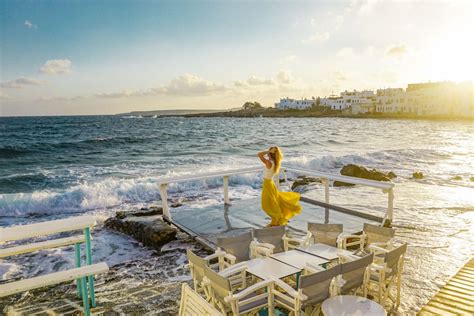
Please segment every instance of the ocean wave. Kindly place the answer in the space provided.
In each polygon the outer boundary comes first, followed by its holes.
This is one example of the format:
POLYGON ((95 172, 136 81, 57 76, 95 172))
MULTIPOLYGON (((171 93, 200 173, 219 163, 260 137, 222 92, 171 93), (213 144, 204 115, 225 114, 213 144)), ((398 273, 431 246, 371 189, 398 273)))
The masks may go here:
MULTIPOLYGON (((77 212, 115 207, 125 203, 140 203, 160 200, 158 179, 182 176, 195 176, 197 168, 178 171, 168 171, 165 175, 130 176, 112 175, 70 187, 64 190, 50 190, 0 195, 0 214, 4 216, 77 212)), ((357 155, 353 154, 337 156, 333 155, 326 155, 318 157, 303 155, 295 157, 285 157, 285 165, 290 166, 304 168, 317 171, 331 172, 337 174, 342 167, 347 164, 356 164, 384 171, 390 171, 401 172, 409 182, 410 170, 405 169, 404 162, 411 159, 417 159, 417 152, 411 150, 373 151, 357 155)), ((222 198, 222 178, 211 179, 182 182, 170 184, 169 189, 170 198, 174 195, 188 200, 205 198, 218 200, 222 198)), ((251 173, 230 177, 230 186, 235 187, 244 186, 255 190, 261 187, 261 173, 251 173)), ((232 166, 232 168, 247 167, 255 160, 249 158, 245 158, 234 161, 223 161, 221 165, 205 167, 203 172, 222 171, 224 166, 232 166)), ((429 157, 440 156, 425 150, 422 155, 429 157)), ((431 179, 437 183, 447 179, 437 179, 434 175, 431 179)), ((197 166, 203 163, 197 160, 193 165, 197 166)), ((296 175, 289 173, 290 178, 296 175)), ((245 193, 241 197, 245 197, 245 193)))
MULTIPOLYGON (((34 214, 42 214, 73 213, 115 207, 125 203, 141 203, 161 200, 160 193, 159 179, 164 177, 143 177, 132 179, 128 178, 124 179, 108 178, 94 183, 88 182, 60 191, 45 190, 28 193, 0 194, 0 216, 28 216, 34 214)), ((221 189, 223 180, 219 178, 211 179, 190 181, 170 184, 168 190, 170 198, 175 196, 187 199, 200 198, 204 195, 209 199, 222 200, 222 194, 221 189), (204 190, 212 190, 205 195, 204 190)), ((248 186, 252 188, 260 187, 261 176, 257 174, 250 175, 231 176, 230 181, 230 186, 248 186)), ((179 173, 170 171, 165 177, 192 174, 188 172, 179 173)))

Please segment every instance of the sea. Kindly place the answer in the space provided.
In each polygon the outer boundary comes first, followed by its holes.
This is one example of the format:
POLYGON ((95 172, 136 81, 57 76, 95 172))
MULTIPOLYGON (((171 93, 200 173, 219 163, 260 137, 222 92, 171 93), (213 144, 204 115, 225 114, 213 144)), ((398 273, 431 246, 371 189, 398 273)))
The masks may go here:
MULTIPOLYGON (((395 173, 394 225, 398 241, 409 243, 402 288, 401 314, 414 314, 474 253, 474 124, 470 121, 443 121, 333 118, 208 118, 113 116, 64 116, 60 117, 0 117, 0 226, 24 224, 84 214, 94 214, 102 221, 119 212, 160 203, 158 178, 178 176, 258 165, 257 152, 275 145, 282 147, 285 165, 339 174, 340 169, 348 163, 395 173), (424 179, 412 179, 413 172, 423 172, 424 179)), ((74 264, 72 250, 56 250, 0 261, 0 280, 38 275, 52 270, 65 269, 74 264)), ((99 227, 94 234, 94 258, 99 261, 104 260, 111 266, 134 260, 150 261, 151 252, 125 236, 104 229, 99 227)), ((356 209, 386 208, 387 196, 376 189, 333 187, 331 191, 331 203, 349 206, 356 209)), ((190 203, 222 203, 222 193, 214 180, 183 183, 170 186, 170 195, 190 203)), ((232 197, 237 199, 258 198, 261 186, 261 174, 230 177, 232 197)), ((311 196, 319 189, 309 189, 304 193, 311 196)), ((179 264, 184 264, 185 258, 179 258, 179 264)))

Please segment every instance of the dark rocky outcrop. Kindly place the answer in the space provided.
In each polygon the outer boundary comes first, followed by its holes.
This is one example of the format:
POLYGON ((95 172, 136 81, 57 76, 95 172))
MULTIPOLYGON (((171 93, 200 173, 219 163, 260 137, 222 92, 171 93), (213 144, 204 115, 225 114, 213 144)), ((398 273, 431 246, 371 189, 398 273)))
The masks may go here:
POLYGON ((338 181, 334 181, 333 184, 334 187, 350 187, 355 186, 355 184, 349 183, 338 181))
POLYGON ((117 213, 116 217, 110 218, 105 221, 105 227, 129 235, 144 245, 154 249, 159 252, 161 251, 161 247, 171 241, 176 239, 177 230, 166 223, 158 213, 162 212, 161 208, 158 207, 154 208, 152 207, 146 210, 133 211, 128 213, 122 212, 117 213))
POLYGON ((313 183, 322 183, 321 179, 313 177, 305 176, 298 176, 294 181, 291 187, 291 190, 295 190, 297 187, 310 184, 313 183))
POLYGON ((462 179, 462 176, 457 175, 453 177, 452 180, 459 181, 463 180, 462 179))
POLYGON ((470 181, 474 182, 474 177, 470 177, 470 181))
POLYGON ((389 181, 391 179, 396 177, 395 173, 391 172, 386 173, 375 169, 370 170, 364 167, 353 164, 348 164, 343 167, 340 171, 341 175, 347 176, 367 179, 379 181, 389 181))
POLYGON ((412 179, 422 179, 424 178, 424 174, 421 172, 413 172, 412 177, 412 179))

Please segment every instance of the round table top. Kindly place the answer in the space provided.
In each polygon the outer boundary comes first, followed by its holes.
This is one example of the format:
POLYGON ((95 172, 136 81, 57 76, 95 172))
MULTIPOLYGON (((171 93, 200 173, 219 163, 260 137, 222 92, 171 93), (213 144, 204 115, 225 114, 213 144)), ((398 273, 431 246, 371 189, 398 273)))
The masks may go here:
POLYGON ((376 302, 363 297, 351 295, 341 295, 339 296, 335 296, 324 301, 321 307, 324 315, 329 316, 372 316, 387 315, 386 312, 382 306, 376 302))

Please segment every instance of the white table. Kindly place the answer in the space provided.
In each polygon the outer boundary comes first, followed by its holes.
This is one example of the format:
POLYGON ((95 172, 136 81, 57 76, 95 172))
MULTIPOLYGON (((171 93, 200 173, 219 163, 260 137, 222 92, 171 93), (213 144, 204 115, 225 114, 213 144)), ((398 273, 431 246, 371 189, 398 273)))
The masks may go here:
POLYGON ((300 270, 304 269, 307 263, 310 263, 318 266, 326 264, 330 262, 327 260, 308 253, 296 250, 290 250, 290 251, 278 253, 270 256, 272 258, 294 267, 300 270))
POLYGON ((286 264, 272 258, 269 257, 265 258, 259 258, 250 260, 246 262, 247 266, 247 272, 261 279, 265 279, 276 278, 280 279, 292 275, 299 273, 301 270, 292 266, 286 264))
POLYGON ((345 255, 347 256, 352 254, 352 252, 346 250, 320 243, 316 243, 308 246, 302 247, 297 248, 297 250, 311 254, 331 261, 337 259, 339 254, 345 255))
POLYGON ((387 314, 383 307, 379 304, 373 301, 366 298, 357 296, 349 295, 342 295, 338 296, 335 296, 324 301, 321 306, 323 314, 326 316, 386 316, 387 314))

